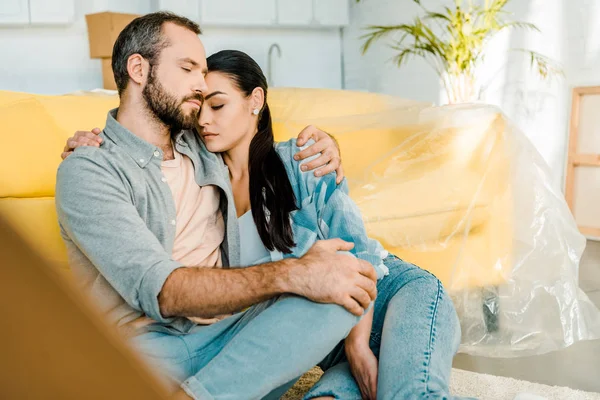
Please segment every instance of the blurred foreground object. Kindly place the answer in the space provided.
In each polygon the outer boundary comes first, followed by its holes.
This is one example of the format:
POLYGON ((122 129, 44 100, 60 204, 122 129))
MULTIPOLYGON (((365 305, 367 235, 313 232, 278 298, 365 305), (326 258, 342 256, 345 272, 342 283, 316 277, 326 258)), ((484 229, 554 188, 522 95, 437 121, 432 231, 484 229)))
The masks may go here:
POLYGON ((0 335, 2 354, 0 358, 0 399, 35 399, 88 400, 125 399, 154 400, 167 399, 164 390, 114 332, 102 322, 102 318, 73 287, 30 248, 0 216, 0 312, 3 316, 3 324, 0 335))

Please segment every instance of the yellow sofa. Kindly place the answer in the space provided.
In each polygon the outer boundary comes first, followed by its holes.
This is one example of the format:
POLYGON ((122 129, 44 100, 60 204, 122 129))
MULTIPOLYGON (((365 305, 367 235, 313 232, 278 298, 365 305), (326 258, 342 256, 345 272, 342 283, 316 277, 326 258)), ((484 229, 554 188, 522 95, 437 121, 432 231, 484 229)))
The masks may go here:
MULTIPOLYGON (((452 110, 430 108, 422 104, 376 94, 332 90, 283 88, 270 90, 269 98, 277 141, 293 137, 306 125, 313 124, 335 135, 339 142, 352 196, 362 210, 369 234, 382 242, 389 251, 434 273, 453 291, 503 283, 510 273, 512 236, 508 156, 502 147, 503 117, 492 112, 466 126, 454 118, 452 110)), ((103 127, 107 111, 118 104, 118 97, 99 94, 48 96, 0 91, 0 144, 4 154, 0 162, 0 212, 44 258, 63 271, 68 271, 65 249, 59 234, 54 205, 55 174, 65 140, 77 130, 103 127)))

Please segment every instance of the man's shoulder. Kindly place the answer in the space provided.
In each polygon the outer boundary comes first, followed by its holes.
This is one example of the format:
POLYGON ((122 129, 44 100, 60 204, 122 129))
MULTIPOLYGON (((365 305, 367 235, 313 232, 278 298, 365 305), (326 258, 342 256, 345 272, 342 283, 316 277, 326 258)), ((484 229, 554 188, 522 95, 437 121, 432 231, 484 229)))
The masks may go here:
POLYGON ((103 148, 89 147, 80 147, 62 162, 57 171, 55 191, 56 204, 58 208, 73 207, 74 203, 85 201, 93 205, 97 205, 101 203, 105 205, 120 199, 128 201, 135 193, 136 182, 140 181, 139 177, 133 174, 134 169, 130 168, 121 160, 119 155, 112 155, 103 148))
POLYGON ((105 143, 101 147, 83 146, 78 148, 58 166, 57 179, 67 176, 77 176, 80 178, 88 178, 90 174, 94 175, 98 174, 119 176, 119 171, 127 170, 126 159, 123 154, 119 154, 118 149, 110 143, 105 143))

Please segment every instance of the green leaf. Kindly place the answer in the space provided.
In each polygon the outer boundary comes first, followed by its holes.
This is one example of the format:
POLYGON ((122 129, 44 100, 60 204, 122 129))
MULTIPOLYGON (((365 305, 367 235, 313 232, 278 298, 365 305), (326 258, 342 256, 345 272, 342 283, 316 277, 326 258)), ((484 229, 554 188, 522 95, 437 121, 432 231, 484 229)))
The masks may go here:
POLYGON ((427 12, 423 19, 438 19, 443 20, 449 22, 451 21, 449 17, 446 15, 441 13, 435 12, 427 12))
POLYGON ((403 24, 404 25, 392 26, 370 26, 365 29, 371 31, 361 36, 360 39, 366 40, 365 41, 362 46, 362 50, 363 54, 367 52, 371 45, 376 41, 394 32, 398 31, 402 31, 408 34, 413 34, 411 26, 403 24))
POLYGON ((512 51, 516 51, 523 52, 529 55, 530 63, 531 67, 537 70, 538 74, 544 79, 546 79, 550 76, 558 76, 565 77, 564 72, 561 65, 557 62, 537 52, 525 49, 522 49, 512 49, 512 51))
POLYGON ((509 22, 501 25, 499 29, 500 30, 515 27, 513 28, 525 29, 535 31, 541 33, 540 29, 535 25, 531 23, 523 22, 509 22))

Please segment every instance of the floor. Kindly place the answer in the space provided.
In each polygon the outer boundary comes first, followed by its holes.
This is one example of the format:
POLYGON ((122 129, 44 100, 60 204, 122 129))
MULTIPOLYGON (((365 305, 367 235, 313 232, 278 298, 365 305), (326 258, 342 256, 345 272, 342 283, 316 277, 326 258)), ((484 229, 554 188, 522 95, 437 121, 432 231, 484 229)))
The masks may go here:
MULTIPOLYGON (((494 359, 460 354, 455 357, 454 366, 456 368, 489 374, 516 378, 550 385, 565 386, 585 391, 600 392, 600 340, 578 343, 566 349, 544 355, 511 359, 494 359)), ((599 308, 600 306, 600 242, 588 241, 580 266, 580 287, 599 308)))

